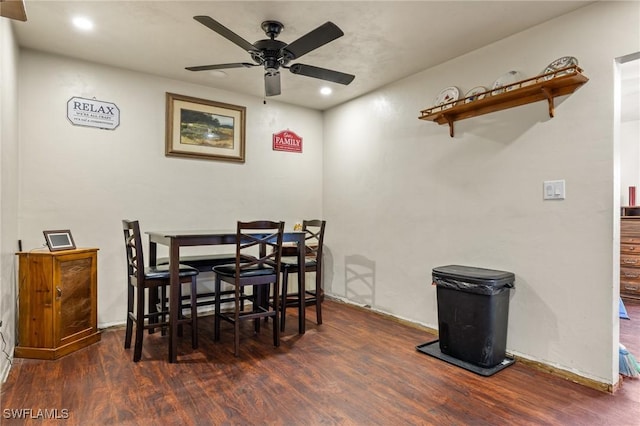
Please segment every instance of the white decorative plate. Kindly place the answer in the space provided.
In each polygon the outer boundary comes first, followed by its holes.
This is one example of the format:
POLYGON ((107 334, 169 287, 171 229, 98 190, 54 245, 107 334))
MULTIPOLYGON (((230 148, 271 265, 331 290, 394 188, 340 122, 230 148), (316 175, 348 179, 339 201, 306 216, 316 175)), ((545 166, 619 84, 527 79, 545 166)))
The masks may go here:
MULTIPOLYGON (((508 86, 518 81, 522 80, 521 74, 517 71, 509 71, 498 78, 494 83, 492 87, 492 95, 499 94, 505 92, 504 86, 508 86)), ((516 86, 506 88, 506 91, 510 91, 519 88, 516 86)))
POLYGON ((467 103, 472 102, 476 100, 483 99, 486 95, 487 88, 482 86, 477 86, 468 91, 464 96, 464 102, 467 103))
MULTIPOLYGON (((566 56, 555 60, 546 67, 542 73, 542 74, 546 74, 554 72, 558 70, 572 66, 578 65, 578 60, 574 57, 570 56, 566 56)), ((564 71, 560 73, 556 73, 554 76, 546 76, 544 79, 546 80, 556 77, 570 73, 572 71, 564 71)))
MULTIPOLYGON (((439 93, 434 102, 435 106, 440 106, 459 99, 459 88, 451 86, 453 87, 448 87, 444 89, 439 93)), ((450 108, 455 104, 450 104, 444 108, 450 108)))

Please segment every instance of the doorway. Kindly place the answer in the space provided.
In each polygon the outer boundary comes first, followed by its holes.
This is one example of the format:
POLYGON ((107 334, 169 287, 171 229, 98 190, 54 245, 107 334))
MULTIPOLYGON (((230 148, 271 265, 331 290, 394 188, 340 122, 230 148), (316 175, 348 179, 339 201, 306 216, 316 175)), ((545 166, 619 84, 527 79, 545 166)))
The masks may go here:
MULTIPOLYGON (((619 219, 620 211, 620 206, 640 206, 636 197, 636 191, 640 189, 640 52, 615 59, 614 130, 614 150, 618 151, 616 156, 617 161, 615 177, 616 187, 614 191, 617 200, 614 204, 614 213, 619 219)), ((640 355, 640 301, 624 297, 621 301, 621 312, 618 331, 614 329, 614 337, 617 333, 618 341, 628 349, 636 358, 640 355), (628 314, 626 319, 622 314, 624 306, 628 314)), ((616 228, 614 241, 620 241, 620 220, 615 220, 616 228)), ((630 383, 630 385, 640 389, 640 384, 630 383)), ((620 286, 628 286, 621 279, 620 286)), ((613 351, 617 352, 619 348, 615 347, 613 351)))

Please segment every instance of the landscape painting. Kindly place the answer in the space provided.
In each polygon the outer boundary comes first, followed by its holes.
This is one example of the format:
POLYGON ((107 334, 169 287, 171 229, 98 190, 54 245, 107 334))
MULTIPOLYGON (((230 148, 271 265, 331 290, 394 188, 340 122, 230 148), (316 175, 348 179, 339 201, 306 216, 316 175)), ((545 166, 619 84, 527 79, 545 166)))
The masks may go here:
POLYGON ((227 104, 175 94, 167 93, 166 142, 165 155, 170 156, 188 157, 229 161, 244 162, 245 142, 245 107, 227 104))

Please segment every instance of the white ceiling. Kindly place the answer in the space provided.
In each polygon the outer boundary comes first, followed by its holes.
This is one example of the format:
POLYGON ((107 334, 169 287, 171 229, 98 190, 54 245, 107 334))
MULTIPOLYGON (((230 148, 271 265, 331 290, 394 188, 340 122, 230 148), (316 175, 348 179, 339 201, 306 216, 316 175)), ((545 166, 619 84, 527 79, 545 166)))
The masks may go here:
POLYGON ((183 69, 188 66, 235 62, 250 62, 249 55, 239 47, 194 20, 194 15, 209 15, 251 43, 266 37, 260 26, 263 20, 279 20, 286 27, 278 39, 288 44, 327 21, 332 21, 344 31, 344 36, 294 61, 353 74, 357 77, 348 87, 282 71, 282 94, 272 99, 320 110, 324 110, 410 75, 456 57, 592 2, 582 1, 294 1, 86 1, 26 0, 27 22, 12 21, 20 46, 227 90, 257 96, 264 95, 263 69, 259 67, 225 70, 226 76, 221 78, 208 71, 193 72, 183 69), (81 33, 72 27, 71 19, 78 14, 95 20, 95 29, 89 33, 81 33), (318 93, 322 85, 332 86, 333 94, 327 98, 318 93))

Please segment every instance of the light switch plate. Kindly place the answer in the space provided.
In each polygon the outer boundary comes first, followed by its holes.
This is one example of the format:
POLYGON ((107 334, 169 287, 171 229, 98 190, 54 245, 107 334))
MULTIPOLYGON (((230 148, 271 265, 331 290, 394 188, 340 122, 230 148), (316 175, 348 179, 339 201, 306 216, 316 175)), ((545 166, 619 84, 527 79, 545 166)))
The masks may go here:
POLYGON ((552 181, 544 181, 543 186, 543 200, 564 200, 566 195, 565 188, 565 180, 554 180, 552 181))

